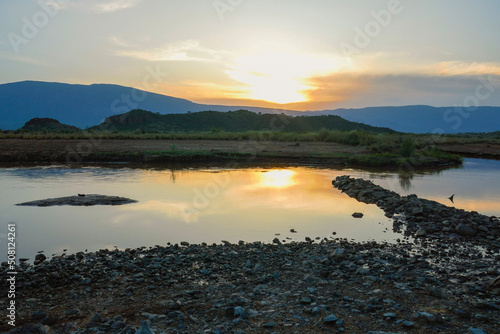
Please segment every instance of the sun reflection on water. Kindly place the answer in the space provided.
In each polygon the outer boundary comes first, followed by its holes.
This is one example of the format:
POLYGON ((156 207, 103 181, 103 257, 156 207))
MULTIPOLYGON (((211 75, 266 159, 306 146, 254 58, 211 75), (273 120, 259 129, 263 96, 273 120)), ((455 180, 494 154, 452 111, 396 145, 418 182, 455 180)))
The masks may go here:
POLYGON ((262 187, 281 188, 288 187, 294 185, 295 183, 293 179, 295 172, 290 170, 272 170, 264 172, 260 175, 260 184, 262 187))

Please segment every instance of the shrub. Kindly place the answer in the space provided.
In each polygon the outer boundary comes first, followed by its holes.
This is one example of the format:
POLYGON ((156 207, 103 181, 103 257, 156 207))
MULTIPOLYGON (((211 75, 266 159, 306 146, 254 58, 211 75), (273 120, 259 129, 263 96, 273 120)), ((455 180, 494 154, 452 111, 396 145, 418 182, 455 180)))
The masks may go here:
POLYGON ((405 138, 402 143, 400 147, 400 155, 407 158, 414 154, 416 149, 415 141, 411 138, 405 138))

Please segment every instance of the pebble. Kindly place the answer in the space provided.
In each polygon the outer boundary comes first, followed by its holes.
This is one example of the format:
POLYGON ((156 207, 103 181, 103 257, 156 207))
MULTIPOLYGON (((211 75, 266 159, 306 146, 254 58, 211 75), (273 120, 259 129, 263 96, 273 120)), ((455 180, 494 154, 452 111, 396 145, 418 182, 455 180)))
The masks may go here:
POLYGON ((470 327, 468 330, 469 333, 472 334, 487 334, 487 332, 480 328, 476 328, 470 327))
POLYGON ((331 324, 335 323, 339 320, 335 315, 331 314, 332 315, 329 315, 324 318, 324 322, 327 324, 331 324))

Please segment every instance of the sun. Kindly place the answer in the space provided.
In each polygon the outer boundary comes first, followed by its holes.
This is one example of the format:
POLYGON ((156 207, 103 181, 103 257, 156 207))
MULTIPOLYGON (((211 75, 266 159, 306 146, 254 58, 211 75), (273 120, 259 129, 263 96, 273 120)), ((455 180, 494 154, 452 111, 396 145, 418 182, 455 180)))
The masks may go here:
POLYGON ((244 84, 247 88, 242 98, 267 101, 282 104, 308 101, 307 96, 305 92, 314 88, 307 84, 307 79, 319 75, 325 75, 334 71, 338 68, 339 61, 334 57, 309 54, 301 52, 288 48, 272 49, 268 46, 264 46, 256 50, 248 51, 241 55, 235 58, 234 64, 226 72, 231 78, 244 84))

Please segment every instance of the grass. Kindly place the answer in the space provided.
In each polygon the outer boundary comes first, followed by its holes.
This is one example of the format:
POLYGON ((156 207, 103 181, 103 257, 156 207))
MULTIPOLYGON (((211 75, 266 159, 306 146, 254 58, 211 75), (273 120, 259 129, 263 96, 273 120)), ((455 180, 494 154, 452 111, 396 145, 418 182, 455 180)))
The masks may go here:
POLYGON ((153 133, 143 133, 139 131, 127 132, 97 132, 87 131, 67 133, 12 131, 0 131, 0 139, 86 139, 90 138, 103 139, 113 139, 124 140, 128 139, 141 140, 235 140, 270 141, 315 142, 331 142, 354 146, 368 146, 376 153, 389 152, 397 150, 405 140, 414 144, 416 149, 443 144, 486 143, 500 143, 500 133, 486 134, 439 135, 427 134, 385 133, 376 133, 358 130, 346 131, 321 129, 315 132, 294 132, 260 131, 229 132, 216 129, 211 131, 197 132, 175 132, 153 133))
MULTIPOLYGON (((264 141, 301 142, 323 142, 368 148, 371 154, 357 155, 345 157, 348 163, 353 165, 374 167, 395 166, 407 164, 426 166, 439 161, 457 164, 461 163, 461 157, 438 150, 437 145, 479 143, 500 144, 500 133, 484 134, 443 135, 392 133, 375 133, 356 130, 350 131, 328 130, 324 129, 314 132, 293 132, 259 131, 229 132, 218 129, 212 129, 212 131, 200 132, 179 132, 157 133, 123 132, 96 132, 50 133, 11 131, 0 132, 0 139, 57 139, 76 140, 80 139, 137 140, 221 140, 266 142, 264 141)), ((177 158, 181 160, 188 159, 225 159, 233 155, 235 159, 241 159, 247 157, 237 153, 201 151, 187 151, 178 149, 174 142, 168 150, 142 153, 146 159, 177 158)), ((313 152, 309 152, 308 157, 321 157, 313 152)), ((109 153, 109 155, 120 156, 121 153, 109 153)), ((272 155, 279 156, 278 152, 271 152, 272 155)))

